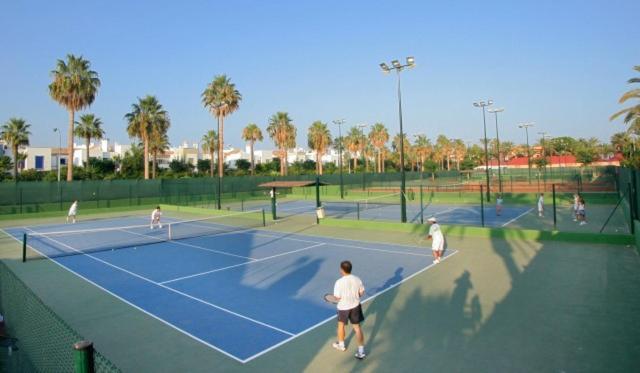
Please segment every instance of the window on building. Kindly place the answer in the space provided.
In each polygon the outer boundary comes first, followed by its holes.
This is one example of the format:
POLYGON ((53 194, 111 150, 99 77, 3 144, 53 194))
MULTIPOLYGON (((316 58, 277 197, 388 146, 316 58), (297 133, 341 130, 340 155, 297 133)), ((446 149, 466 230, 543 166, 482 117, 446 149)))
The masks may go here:
POLYGON ((62 166, 66 165, 66 158, 61 158, 60 161, 60 163, 62 166))
POLYGON ((38 170, 43 170, 44 166, 44 156, 38 155, 36 156, 35 157, 35 169, 38 170))

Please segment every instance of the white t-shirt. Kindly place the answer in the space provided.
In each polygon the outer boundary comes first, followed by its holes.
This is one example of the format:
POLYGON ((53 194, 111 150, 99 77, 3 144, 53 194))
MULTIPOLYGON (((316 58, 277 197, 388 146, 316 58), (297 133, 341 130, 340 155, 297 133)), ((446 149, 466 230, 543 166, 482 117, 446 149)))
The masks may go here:
POLYGON ((74 202, 71 206, 68 213, 69 216, 72 216, 77 214, 77 203, 74 202))
POLYGON ((161 217, 162 213, 160 210, 156 209, 152 211, 151 218, 152 220, 159 219, 161 217))
POLYGON ((360 278, 351 274, 339 278, 335 283, 334 288, 334 296, 341 298, 337 305, 337 310, 349 310, 357 307, 360 303, 360 293, 365 291, 364 286, 360 278))
POLYGON ((443 250, 444 248, 444 237, 439 225, 435 223, 431 225, 429 230, 429 234, 432 238, 432 250, 437 251, 443 250))
POLYGON ((538 200, 538 205, 537 203, 538 210, 542 210, 544 205, 544 200, 543 196, 540 196, 538 200))
POLYGON ((503 203, 503 199, 501 198, 497 198, 496 200, 496 204, 499 206, 501 206, 503 203))

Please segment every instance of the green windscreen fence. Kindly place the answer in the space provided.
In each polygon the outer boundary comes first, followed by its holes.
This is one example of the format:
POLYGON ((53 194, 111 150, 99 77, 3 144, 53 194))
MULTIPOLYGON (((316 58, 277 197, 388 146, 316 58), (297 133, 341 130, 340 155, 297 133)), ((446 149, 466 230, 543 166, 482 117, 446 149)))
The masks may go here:
MULTIPOLYGON (((5 263, 0 260, 0 313, 4 316, 6 330, 10 337, 15 338, 14 344, 17 349, 5 363, 8 371, 23 372, 74 372, 74 344, 84 338, 68 325, 31 290, 21 279, 17 277, 5 263)), ((93 353, 94 372, 120 372, 118 368, 94 348, 93 353)))

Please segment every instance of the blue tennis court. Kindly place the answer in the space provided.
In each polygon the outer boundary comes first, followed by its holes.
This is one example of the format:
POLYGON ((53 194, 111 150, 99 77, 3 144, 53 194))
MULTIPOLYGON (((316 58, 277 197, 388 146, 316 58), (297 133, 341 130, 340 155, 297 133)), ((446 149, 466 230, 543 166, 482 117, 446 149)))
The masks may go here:
MULTIPOLYGON (((341 201, 337 202, 322 202, 327 217, 350 219, 377 220, 400 221, 400 204, 379 204, 373 203, 369 205, 365 203, 358 204, 354 201, 341 201)), ((423 213, 424 219, 435 215, 442 224, 482 225, 481 206, 473 205, 426 204, 423 213)), ((507 226, 532 211, 533 207, 523 206, 504 206, 501 215, 496 214, 495 206, 484 206, 484 226, 496 227, 507 226)), ((277 211, 279 215, 302 214, 315 214, 315 202, 311 200, 297 200, 289 201, 285 200, 278 204, 277 211)), ((420 222, 421 213, 419 204, 407 203, 407 221, 415 223, 420 222)), ((254 208, 262 208, 270 212, 271 206, 267 203, 254 205, 254 208)))
MULTIPOLYGON (((246 362, 334 318, 335 307, 322 301, 323 294, 332 291, 334 282, 339 276, 339 263, 346 259, 353 261, 355 274, 362 278, 367 290, 365 299, 369 300, 432 266, 432 257, 426 243, 406 246, 278 232, 269 228, 239 224, 231 218, 219 217, 209 220, 188 221, 166 218, 163 228, 150 229, 146 217, 131 216, 115 219, 87 221, 71 225, 52 225, 7 229, 8 233, 19 240, 27 232, 30 248, 72 272, 149 315, 240 362, 246 362)), ((447 250, 445 257, 455 254, 456 250, 447 250)))

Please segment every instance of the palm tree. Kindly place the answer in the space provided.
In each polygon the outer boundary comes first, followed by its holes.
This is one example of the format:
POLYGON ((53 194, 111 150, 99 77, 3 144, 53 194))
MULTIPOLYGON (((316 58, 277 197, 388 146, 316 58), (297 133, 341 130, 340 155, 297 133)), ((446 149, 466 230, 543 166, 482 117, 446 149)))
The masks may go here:
POLYGON ((202 138, 202 149, 209 154, 210 158, 210 176, 213 177, 214 173, 214 155, 217 150, 218 140, 218 136, 214 130, 208 130, 202 138))
POLYGON ((255 170, 254 149, 254 145, 256 141, 263 141, 263 135, 259 127, 255 123, 250 123, 243 129, 242 136, 242 140, 249 142, 250 146, 251 175, 255 175, 255 170))
POLYGON ((377 172, 383 172, 383 162, 382 151, 389 139, 389 134, 384 124, 380 123, 375 123, 372 127, 369 134, 369 140, 376 149, 378 157, 377 158, 377 172))
POLYGON ((215 76, 212 82, 208 84, 201 96, 203 105, 210 110, 212 114, 216 117, 218 124, 218 145, 217 149, 218 153, 218 173, 219 177, 223 177, 224 154, 224 118, 235 112, 239 108, 239 104, 242 99, 241 95, 234 85, 226 75, 215 76))
POLYGON ((425 135, 417 135, 415 144, 416 154, 419 159, 420 167, 420 171, 424 173, 424 163, 427 158, 431 156, 433 149, 431 142, 425 135))
POLYGON ((345 137, 346 146, 350 153, 354 155, 353 158, 353 171, 356 172, 357 168, 358 152, 360 152, 364 144, 363 141, 363 135, 361 131, 358 127, 354 126, 355 127, 351 127, 349 131, 345 137))
POLYGON ((269 118, 269 124, 267 128, 267 132, 279 150, 280 164, 280 172, 281 176, 286 175, 287 165, 287 149, 295 147, 296 129, 287 112, 278 112, 269 118))
POLYGON ((27 124, 26 120, 14 117, 12 118, 0 128, 0 138, 6 142, 11 147, 14 160, 13 165, 14 171, 13 175, 16 180, 18 175, 18 165, 20 158, 18 151, 20 145, 29 145, 29 135, 31 134, 29 130, 30 124, 27 124))
MULTIPOLYGON (((395 152, 399 154, 400 152, 400 141, 401 137, 398 133, 394 138, 392 142, 392 147, 395 152)), ((404 153, 405 155, 409 155, 411 146, 411 144, 408 139, 406 133, 403 136, 404 153)), ((401 170, 403 166, 399 163, 400 161, 400 157, 398 157, 398 169, 401 170)))
POLYGON ((49 90, 50 96, 62 106, 66 108, 69 114, 68 145, 68 155, 71 161, 67 168, 67 181, 73 181, 73 158, 74 122, 75 112, 83 109, 91 105, 94 100, 101 83, 96 72, 91 70, 89 61, 79 57, 69 54, 66 61, 58 60, 56 65, 56 69, 51 72, 54 81, 49 86, 49 90))
MULTIPOLYGON (((436 140, 436 148, 439 153, 441 153, 439 158, 444 162, 446 159, 446 169, 450 171, 450 160, 452 147, 451 142, 445 135, 439 135, 436 140)), ((444 169, 444 164, 443 167, 444 169)))
MULTIPOLYGON (((629 131, 638 134, 640 133, 640 103, 636 103, 636 104, 617 112, 610 117, 610 120, 614 120, 624 114, 624 118, 623 120, 625 124, 629 125, 629 131)), ((621 96, 618 103, 623 104, 631 99, 640 100, 640 88, 636 88, 628 91, 621 96)), ((635 84, 640 83, 640 77, 635 77, 628 80, 628 84, 635 84)), ((640 72, 640 65, 636 65, 633 69, 638 72, 640 72)))
POLYGON ((74 122, 77 126, 75 129, 75 135, 81 138, 84 138, 86 142, 86 150, 87 152, 86 157, 85 168, 87 168, 89 164, 89 152, 90 142, 92 138, 97 139, 101 139, 104 135, 104 131, 101 127, 102 123, 100 118, 97 117, 93 114, 85 114, 80 117, 80 121, 74 122))
POLYGON ((153 131, 164 126, 169 127, 169 119, 168 114, 163 108, 155 96, 146 95, 148 96, 138 100, 138 103, 132 104, 132 111, 124 116, 128 123, 127 130, 129 136, 138 138, 143 142, 144 148, 144 178, 149 180, 149 150, 150 140, 153 131))
POLYGON ((452 144, 453 152, 456 162, 456 168, 459 172, 460 170, 460 165, 461 161, 465 158, 467 152, 467 148, 466 145, 463 140, 459 139, 455 139, 452 144))
POLYGON ((326 152, 332 142, 332 138, 326 123, 320 121, 316 121, 309 127, 308 134, 308 144, 310 148, 316 152, 316 172, 319 176, 323 174, 323 168, 322 157, 326 152))
POLYGON ((152 156, 152 178, 155 179, 156 177, 157 160, 158 154, 163 153, 169 149, 169 140, 165 129, 163 132, 162 129, 156 129, 154 128, 151 132, 149 139, 149 150, 152 156))

